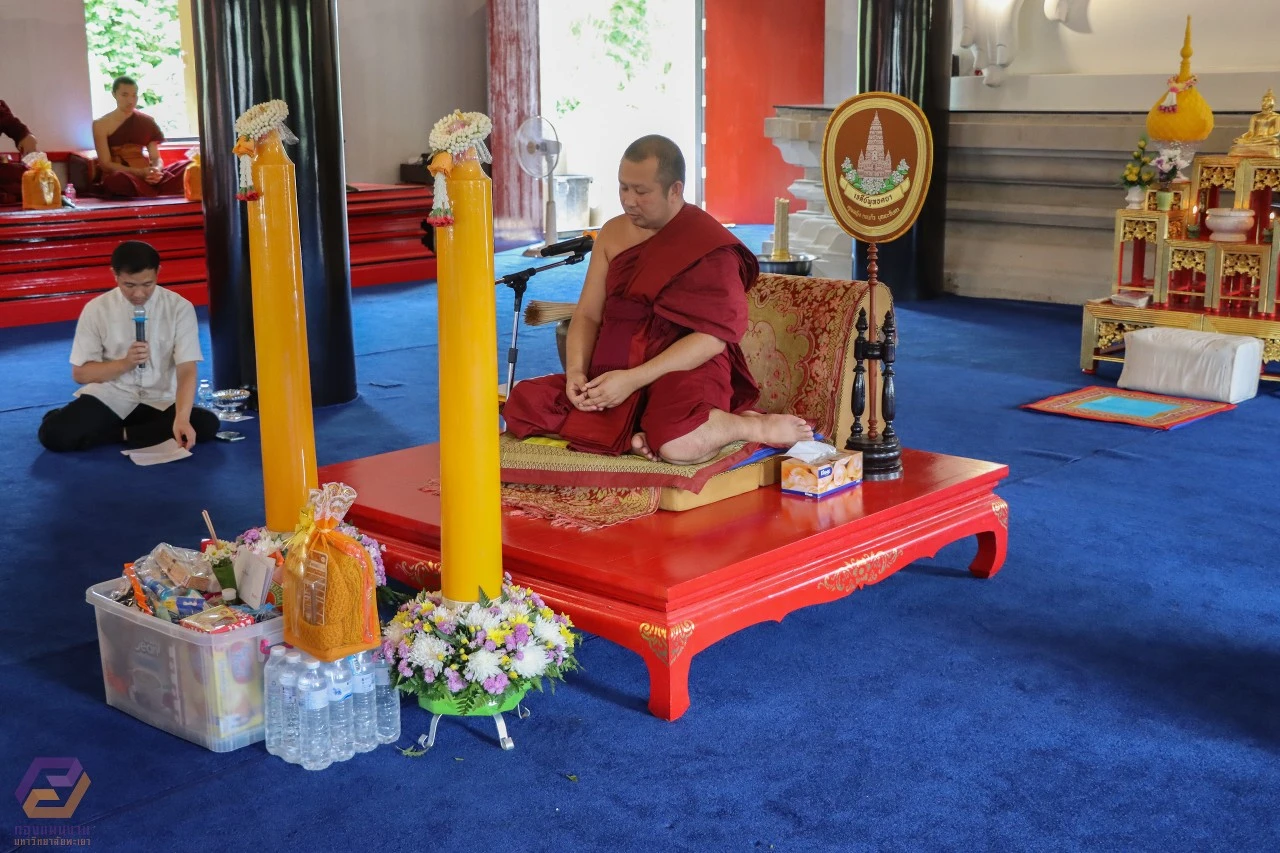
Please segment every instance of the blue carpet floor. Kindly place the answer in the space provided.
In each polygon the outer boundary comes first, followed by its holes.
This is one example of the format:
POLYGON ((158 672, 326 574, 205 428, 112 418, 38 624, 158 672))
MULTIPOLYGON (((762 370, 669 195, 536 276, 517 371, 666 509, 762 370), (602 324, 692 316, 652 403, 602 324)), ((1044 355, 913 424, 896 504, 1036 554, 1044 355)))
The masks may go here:
MULTIPOLYGON (((1262 851, 1280 849, 1280 621, 1275 514, 1280 468, 1274 460, 1280 399, 1271 389, 1234 410, 1171 432, 1042 415, 1017 406, 1094 382, 1078 373, 1079 308, 951 298, 899 307, 899 431, 907 446, 1009 463, 1012 476, 999 491, 1010 505, 1010 552, 1002 573, 987 582, 966 574, 974 543, 958 543, 847 599, 746 630, 699 654, 692 667, 690 712, 673 724, 645 712, 647 677, 638 656, 594 637, 582 646, 583 670, 555 695, 534 698, 530 719, 511 723, 516 751, 498 750, 485 720, 445 721, 436 750, 414 760, 386 747, 314 774, 267 756, 260 745, 220 755, 176 739, 105 705, 93 614, 83 592, 159 541, 192 544, 203 535, 202 507, 229 533, 262 522, 256 420, 243 425, 250 441, 199 446, 193 458, 174 465, 138 469, 112 448, 68 457, 43 453, 33 437, 42 412, 69 397, 69 323, 0 331, 0 491, 6 524, 0 534, 0 678, 11 694, 0 735, 0 767, 12 791, 36 756, 75 756, 93 781, 73 819, 97 849, 115 851, 225 850, 712 851, 1262 851)), ((438 399, 434 284, 359 289, 354 298, 360 399, 316 413, 317 450, 322 464, 428 442, 436 437, 438 399)), ((552 328, 521 331, 521 377, 555 369, 552 328)), ((527 298, 575 299, 582 266, 536 276, 527 298)), ((428 716, 405 703, 402 744, 426 731, 428 716)), ((10 797, 0 816, 5 838, 31 824, 10 797)), ((499 289, 498 323, 504 355, 511 318, 510 291, 499 289)), ((510 251, 498 257, 499 274, 532 264, 510 251)), ((758 244, 766 229, 747 228, 743 239, 758 244)))

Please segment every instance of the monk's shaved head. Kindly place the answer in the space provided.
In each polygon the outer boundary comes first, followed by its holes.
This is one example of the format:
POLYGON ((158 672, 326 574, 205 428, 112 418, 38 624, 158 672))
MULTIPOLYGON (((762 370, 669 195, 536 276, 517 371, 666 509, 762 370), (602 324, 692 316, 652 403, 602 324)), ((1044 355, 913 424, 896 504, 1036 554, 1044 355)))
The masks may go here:
POLYGON ((678 146, 669 138, 655 134, 641 137, 630 144, 624 152, 623 159, 636 163, 641 163, 651 158, 657 158, 657 172, 656 177, 665 194, 675 182, 684 183, 686 170, 684 157, 678 146))

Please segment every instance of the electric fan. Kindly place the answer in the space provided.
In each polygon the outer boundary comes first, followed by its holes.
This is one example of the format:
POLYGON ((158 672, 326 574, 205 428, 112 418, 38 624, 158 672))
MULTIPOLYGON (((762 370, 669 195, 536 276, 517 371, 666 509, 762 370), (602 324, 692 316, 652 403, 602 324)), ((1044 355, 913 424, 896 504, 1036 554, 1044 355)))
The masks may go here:
POLYGON ((543 181, 545 188, 545 207, 543 227, 543 243, 532 246, 524 251, 524 256, 537 256, 542 247, 556 243, 558 236, 554 195, 553 174, 559 158, 561 146, 554 126, 542 116, 533 116, 523 121, 517 130, 515 140, 517 160, 521 169, 534 179, 543 181))

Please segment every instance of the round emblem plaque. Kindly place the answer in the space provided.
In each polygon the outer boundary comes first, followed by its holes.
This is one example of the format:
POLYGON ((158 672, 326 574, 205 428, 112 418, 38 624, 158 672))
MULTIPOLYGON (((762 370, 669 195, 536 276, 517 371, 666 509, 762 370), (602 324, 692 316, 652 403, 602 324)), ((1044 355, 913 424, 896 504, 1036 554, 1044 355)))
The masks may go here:
POLYGON ((867 243, 890 242, 909 230, 918 216, 930 185, 933 154, 931 130, 923 113, 914 102, 892 93, 870 92, 849 98, 833 111, 825 129, 822 152, 823 185, 831 214, 852 237, 867 243))

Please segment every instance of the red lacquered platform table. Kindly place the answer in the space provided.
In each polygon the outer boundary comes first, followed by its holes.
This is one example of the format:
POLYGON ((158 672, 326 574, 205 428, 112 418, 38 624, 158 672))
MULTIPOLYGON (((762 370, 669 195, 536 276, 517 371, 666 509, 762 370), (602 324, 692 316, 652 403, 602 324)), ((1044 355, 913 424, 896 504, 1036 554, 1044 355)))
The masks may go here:
MULTIPOLYGON (((717 641, 753 624, 781 618, 799 608, 842 598, 955 541, 976 535, 979 549, 968 571, 984 579, 996 573, 1005 561, 1009 508, 993 489, 1009 473, 1006 465, 905 449, 901 480, 874 482, 818 501, 784 495, 774 486, 685 512, 658 512, 650 516, 586 533, 554 527, 544 519, 502 517, 504 567, 516 583, 531 587, 583 629, 641 654, 650 674, 649 710, 663 719, 675 720, 689 708, 688 681, 691 658, 717 641)), ((439 445, 427 445, 327 466, 320 471, 321 482, 342 481, 356 488, 358 499, 346 519, 386 545, 387 574, 416 588, 439 589, 440 497, 420 488, 439 477, 439 445)))

